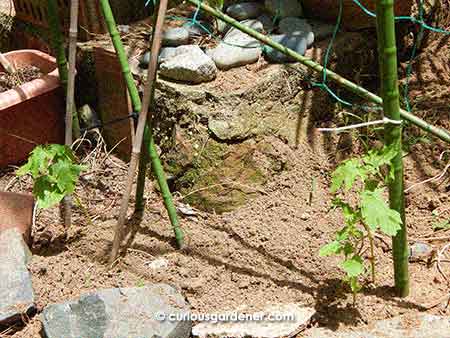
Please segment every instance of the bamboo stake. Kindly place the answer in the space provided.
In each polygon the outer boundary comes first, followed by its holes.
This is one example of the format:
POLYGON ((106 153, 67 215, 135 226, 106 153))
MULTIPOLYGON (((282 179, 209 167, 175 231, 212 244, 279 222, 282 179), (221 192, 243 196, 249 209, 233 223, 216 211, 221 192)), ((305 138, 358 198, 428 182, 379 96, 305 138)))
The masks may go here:
POLYGON ((67 62, 64 45, 64 39, 61 30, 61 26, 59 21, 57 0, 47 0, 48 21, 50 29, 52 49, 56 56, 58 67, 59 73, 59 77, 61 85, 65 94, 67 93, 67 85, 68 73, 67 62))
MULTIPOLYGON (((395 28, 394 9, 394 4, 392 0, 377 0, 376 6, 377 18, 378 49, 381 80, 381 89, 383 101, 383 110, 387 118, 399 121, 401 120, 399 99, 397 54, 395 28)), ((392 160, 392 166, 394 170, 394 177, 389 186, 390 207, 398 212, 401 216, 403 222, 401 229, 393 239, 393 252, 395 283, 396 289, 400 297, 406 297, 409 293, 408 250, 406 221, 405 216, 404 187, 402 140, 402 124, 385 124, 385 138, 386 144, 395 146, 398 155, 392 160)))
MULTIPOLYGON (((110 0, 100 0, 100 4, 104 19, 117 55, 128 90, 132 106, 135 112, 140 112, 142 106, 138 90, 134 82, 133 76, 130 70, 125 50, 120 37, 109 1, 110 0)), ((135 210, 143 210, 144 206, 143 197, 148 160, 148 156, 146 154, 142 154, 140 159, 137 184, 135 210)), ((144 134, 144 143, 148 145, 149 141, 147 137, 148 132, 144 134)))
MULTIPOLYGON (((325 70, 323 66, 308 58, 274 41, 270 38, 240 23, 236 20, 211 7, 199 0, 186 0, 190 3, 199 7, 206 12, 227 23, 239 30, 246 33, 254 38, 295 59, 309 68, 321 73, 325 70)), ((331 70, 327 69, 326 72, 328 78, 362 98, 382 106, 382 98, 376 95, 339 75, 331 70)), ((423 130, 435 136, 448 143, 450 143, 450 133, 446 130, 429 124, 418 117, 400 108, 400 114, 402 118, 414 124, 423 130)))
MULTIPOLYGON (((65 96, 67 94, 68 68, 64 44, 64 38, 61 29, 60 20, 59 22, 58 4, 56 0, 47 0, 48 21, 50 29, 50 34, 51 46, 56 57, 58 67, 60 83, 62 88, 65 96)), ((75 106, 73 107, 72 118, 73 124, 72 128, 73 136, 77 139, 80 135, 80 129, 78 115, 77 111, 75 106)))
POLYGON ((126 190, 123 197, 118 221, 116 226, 114 240, 109 263, 112 265, 117 258, 122 238, 122 234, 125 221, 127 214, 128 205, 132 187, 133 180, 141 150, 145 127, 147 122, 147 117, 150 104, 152 89, 154 85, 158 63, 157 62, 162 36, 162 28, 164 21, 167 8, 168 0, 160 0, 158 11, 158 16, 156 21, 156 25, 153 30, 153 38, 151 50, 151 57, 148 69, 147 83, 144 92, 142 107, 139 116, 135 139, 133 146, 126 185, 126 190))
MULTIPOLYGON (((175 235, 179 249, 183 246, 183 234, 180 227, 175 207, 157 151, 152 134, 152 128, 150 123, 150 126, 145 125, 144 134, 144 144, 147 148, 147 153, 149 154, 153 169, 153 172, 158 182, 160 189, 175 235)), ((121 66, 123 75, 126 82, 132 104, 135 111, 141 111, 141 103, 138 91, 129 67, 125 51, 118 31, 117 30, 113 14, 108 0, 100 0, 101 9, 112 41, 121 66)), ((145 171, 142 167, 147 163, 143 161, 146 158, 141 157, 140 168, 138 179, 138 185, 136 191, 136 210, 143 209, 143 202, 142 197, 144 189, 145 171), (139 203, 139 198, 142 201, 139 203)), ((151 102, 153 102, 154 96, 154 86, 152 86, 151 102)), ((154 18, 156 21, 156 14, 154 18)), ((155 28, 156 22, 153 26, 155 28)))
MULTIPOLYGON (((65 145, 71 148, 73 140, 73 116, 74 102, 75 80, 76 45, 77 44, 78 24, 79 0, 71 0, 70 17, 69 40, 69 66, 67 86, 66 103, 65 134, 65 145)), ((72 196, 68 195, 63 199, 64 209, 64 224, 67 229, 71 227, 72 223, 72 196)))

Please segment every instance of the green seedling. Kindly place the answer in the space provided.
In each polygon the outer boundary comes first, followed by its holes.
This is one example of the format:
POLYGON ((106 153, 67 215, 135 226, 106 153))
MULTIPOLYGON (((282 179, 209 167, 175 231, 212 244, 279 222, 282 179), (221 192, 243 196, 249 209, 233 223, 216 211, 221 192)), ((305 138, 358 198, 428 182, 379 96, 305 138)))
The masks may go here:
POLYGON ((16 173, 19 176, 30 174, 34 182, 33 193, 37 201, 38 208, 49 208, 59 203, 64 197, 73 193, 80 174, 87 167, 76 164, 76 159, 71 149, 67 146, 55 144, 49 145, 41 145, 36 147, 31 153, 26 164, 19 168, 16 173))
POLYGON ((401 228, 402 222, 400 214, 389 207, 383 195, 389 180, 393 178, 393 170, 385 170, 396 155, 396 150, 392 147, 384 147, 383 149, 370 151, 364 156, 360 158, 354 158, 344 161, 332 174, 331 192, 335 195, 332 207, 341 209, 344 217, 344 226, 336 234, 335 240, 322 247, 319 256, 342 255, 343 259, 339 266, 346 274, 345 281, 349 283, 355 301, 357 292, 361 290, 360 278, 366 273, 367 269, 363 253, 366 239, 369 243, 370 253, 368 259, 373 284, 375 280, 374 233, 378 231, 393 237, 401 228), (356 193, 356 202, 350 202, 350 195, 356 193))

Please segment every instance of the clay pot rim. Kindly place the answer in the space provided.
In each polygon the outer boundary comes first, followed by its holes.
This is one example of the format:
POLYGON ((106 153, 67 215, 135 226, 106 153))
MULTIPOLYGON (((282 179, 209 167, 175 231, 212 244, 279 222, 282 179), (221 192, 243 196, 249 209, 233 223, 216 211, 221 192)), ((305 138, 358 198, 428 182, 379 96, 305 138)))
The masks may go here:
POLYGON ((47 54, 37 50, 29 49, 23 49, 4 53, 5 57, 13 59, 15 55, 27 53, 33 54, 40 58, 45 60, 55 65, 55 69, 49 73, 41 77, 25 83, 20 86, 11 89, 4 92, 0 93, 0 110, 6 109, 10 107, 37 96, 44 94, 53 90, 60 86, 59 77, 59 72, 57 67, 55 58, 47 54))

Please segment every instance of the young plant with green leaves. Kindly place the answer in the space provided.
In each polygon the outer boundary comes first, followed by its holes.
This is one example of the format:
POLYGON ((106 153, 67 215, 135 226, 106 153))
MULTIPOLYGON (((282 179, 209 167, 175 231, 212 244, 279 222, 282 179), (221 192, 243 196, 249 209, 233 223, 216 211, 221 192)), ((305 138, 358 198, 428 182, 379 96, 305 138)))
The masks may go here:
POLYGON ((64 145, 53 144, 49 145, 41 145, 36 147, 31 153, 26 164, 19 168, 16 174, 19 176, 30 174, 34 183, 33 194, 37 200, 37 206, 40 208, 49 208, 59 203, 65 196, 73 193, 80 174, 86 167, 75 163, 76 159, 70 147, 64 145))
POLYGON ((397 153, 395 147, 385 147, 380 150, 372 150, 362 157, 349 159, 340 164, 332 175, 331 191, 335 196, 333 203, 334 208, 341 208, 344 218, 344 227, 337 232, 335 240, 322 247, 320 251, 320 256, 343 255, 343 260, 340 264, 340 268, 347 274, 345 279, 349 284, 355 299, 356 293, 361 290, 360 279, 367 271, 367 265, 364 260, 364 250, 367 239, 370 253, 368 259, 372 282, 375 282, 374 233, 378 231, 390 236, 395 236, 401 227, 402 221, 399 213, 388 206, 383 195, 389 182, 394 176, 393 170, 386 170, 397 153), (355 193, 357 197, 355 202, 352 197, 355 193))

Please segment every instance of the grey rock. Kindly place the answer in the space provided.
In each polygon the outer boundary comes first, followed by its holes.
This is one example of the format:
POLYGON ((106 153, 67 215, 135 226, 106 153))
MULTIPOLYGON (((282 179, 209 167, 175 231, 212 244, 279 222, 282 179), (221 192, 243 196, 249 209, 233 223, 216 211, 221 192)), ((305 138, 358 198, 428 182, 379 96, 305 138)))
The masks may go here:
POLYGON ((146 51, 139 59, 139 66, 143 68, 147 68, 149 64, 151 55, 150 51, 146 51))
POLYGON ((92 128, 100 125, 100 120, 97 113, 93 110, 92 109, 89 105, 85 104, 79 110, 79 116, 81 120, 87 128, 92 128))
POLYGON ((272 18, 266 14, 263 14, 256 18, 258 19, 255 19, 259 21, 262 23, 264 31, 269 33, 273 31, 274 30, 274 26, 272 18))
POLYGON ((334 26, 318 20, 308 20, 308 22, 311 26, 314 34, 315 41, 319 41, 331 36, 333 33, 335 27, 334 26))
POLYGON ((216 76, 217 72, 217 68, 213 60, 207 55, 196 45, 179 46, 175 52, 175 56, 170 57, 160 64, 160 74, 166 78, 178 81, 193 83, 199 83, 213 80, 216 76))
POLYGON ((162 42, 163 46, 169 46, 174 47, 187 44, 189 41, 189 32, 186 28, 182 27, 175 27, 177 28, 173 28, 169 29, 163 33, 162 42))
POLYGON ((169 285, 163 284, 154 284, 138 288, 124 288, 106 289, 81 296, 78 300, 70 301, 65 303, 49 305, 45 308, 41 317, 47 338, 79 338, 83 337, 96 338, 134 338, 151 337, 176 338, 189 338, 192 324, 189 320, 185 321, 167 319, 163 321, 163 316, 187 316, 190 310, 182 295, 169 285))
MULTIPOLYGON (((275 41, 293 50, 302 55, 304 55, 306 51, 307 47, 307 37, 302 34, 279 34, 269 36, 275 41)), ((264 50, 266 57, 269 61, 278 63, 291 62, 295 62, 295 59, 291 58, 280 52, 276 50, 271 47, 267 46, 264 50)))
MULTIPOLYGON (((182 51, 182 49, 178 51, 177 52, 177 47, 164 47, 160 49, 160 51, 158 59, 158 64, 159 64, 171 57, 175 56, 182 51)), ((151 53, 152 52, 148 51, 142 55, 139 59, 139 67, 146 69, 148 67, 150 60, 151 53)), ((131 66, 131 61, 130 64, 131 66)))
MULTIPOLYGON (((264 28, 262 23, 259 21, 255 19, 246 19, 248 20, 244 20, 240 21, 241 24, 254 30, 258 32, 263 32, 264 28)), ((244 33, 238 29, 233 27, 227 31, 227 32, 224 38, 225 39, 229 38, 235 35, 247 35, 248 37, 248 34, 244 33)))
POLYGON ((314 43, 314 34, 312 30, 312 27, 308 24, 307 20, 294 17, 287 17, 280 20, 279 29, 280 33, 287 34, 300 35, 304 35, 306 38, 308 47, 314 43))
POLYGON ((215 63, 218 68, 224 70, 256 62, 258 60, 262 53, 259 42, 252 38, 244 34, 237 35, 234 35, 219 43, 219 45, 213 49, 207 51, 207 53, 215 63))
POLYGON ((194 326, 192 332, 194 337, 231 337, 238 338, 247 337, 270 338, 286 337, 290 336, 302 326, 308 323, 315 312, 314 308, 303 307, 298 304, 285 304, 281 305, 275 305, 267 308, 257 314, 252 314, 259 317, 266 316, 292 316, 284 321, 269 321, 247 320, 243 321, 238 318, 235 320, 231 317, 230 321, 217 323, 203 322, 194 326))
POLYGON ((217 31, 223 34, 224 34, 229 30, 231 26, 229 25, 225 22, 221 20, 217 20, 216 23, 216 27, 217 31))
POLYGON ((186 29, 189 33, 189 38, 193 38, 210 34, 213 30, 213 28, 211 24, 207 22, 201 21, 197 23, 201 24, 200 25, 191 23, 192 22, 186 22, 182 27, 186 29))
POLYGON ((155 260, 148 262, 145 263, 146 266, 153 270, 158 270, 166 268, 169 266, 169 262, 167 259, 163 258, 156 258, 155 260))
POLYGON ((247 138, 251 135, 251 129, 248 125, 237 123, 234 121, 229 121, 217 119, 210 119, 208 125, 209 130, 219 139, 225 141, 230 141, 243 140, 247 138))
POLYGON ((20 232, 15 228, 3 230, 0 234, 0 325, 8 325, 21 320, 23 314, 32 312, 35 308, 34 303, 34 296, 31 279, 31 275, 27 268, 27 264, 31 257, 31 253, 26 245, 20 232))
MULTIPOLYGON (((219 44, 218 46, 213 49, 207 51, 207 53, 213 60, 218 68, 224 70, 256 62, 261 55, 262 51, 260 42, 246 34, 234 28, 233 28, 228 31, 223 40, 219 44)), ((244 25, 251 27, 257 31, 261 32, 263 29, 262 23, 254 19, 251 19, 240 22, 244 25)))
POLYGON ((265 0, 265 7, 268 12, 273 16, 280 18, 289 17, 299 17, 303 15, 303 10, 301 4, 299 0, 265 0))
POLYGON ((172 57, 176 56, 183 53, 184 49, 183 47, 178 47, 180 48, 174 47, 163 47, 165 48, 161 48, 159 55, 158 60, 159 63, 163 62, 168 59, 172 57))
POLYGON ((432 246, 431 246, 426 243, 418 242, 414 242, 416 243, 411 244, 409 248, 410 252, 409 256, 409 260, 412 261, 426 260, 431 257, 431 256, 433 252, 434 251, 432 246))
POLYGON ((238 20, 242 20, 246 19, 255 18, 259 16, 262 12, 263 10, 263 6, 261 3, 255 2, 243 2, 241 3, 233 4, 227 8, 226 13, 232 17, 238 20))
POLYGON ((209 131, 222 141, 234 141, 243 140, 254 135, 260 122, 259 118, 257 116, 259 106, 240 105, 231 111, 225 111, 219 112, 217 116, 210 117, 208 120, 208 125, 209 131))
POLYGON ((130 26, 128 25, 117 25, 117 30, 121 33, 129 33, 130 29, 130 26))
POLYGON ((312 338, 400 338, 422 338, 426 337, 441 338, 450 338, 450 318, 437 316, 426 314, 401 316, 386 320, 379 321, 371 326, 352 331, 341 331, 337 332, 328 329, 318 328, 310 330, 305 337, 312 338))

